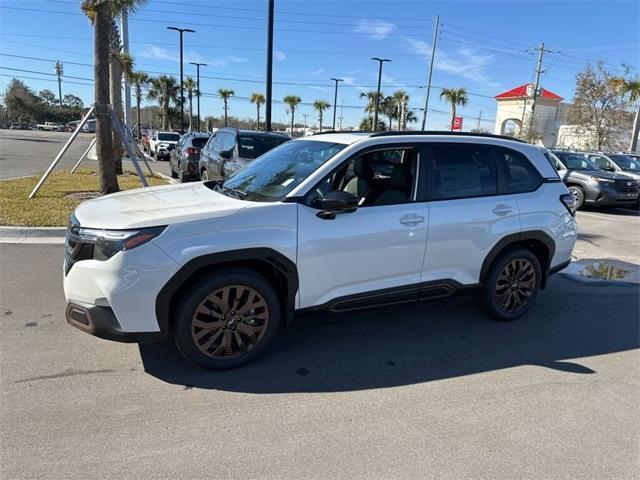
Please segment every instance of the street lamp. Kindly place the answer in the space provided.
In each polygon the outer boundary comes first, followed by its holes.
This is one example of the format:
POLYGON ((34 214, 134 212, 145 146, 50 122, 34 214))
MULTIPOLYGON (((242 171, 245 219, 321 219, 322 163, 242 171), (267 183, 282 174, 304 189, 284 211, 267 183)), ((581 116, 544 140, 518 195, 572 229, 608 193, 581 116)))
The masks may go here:
POLYGON ((331 80, 335 82, 334 100, 333 111, 333 123, 332 130, 335 131, 336 118, 337 100, 338 83, 345 80, 338 78, 331 78, 331 80))
POLYGON ((375 101, 374 118, 372 127, 372 131, 377 131, 378 123, 378 115, 380 99, 381 80, 382 70, 382 64, 385 62, 391 62, 391 60, 389 59, 373 57, 371 59, 379 62, 378 80, 377 87, 377 91, 375 101))
POLYGON ((197 90, 196 94, 197 100, 197 129, 199 133, 200 131, 200 67, 203 66, 207 66, 207 64, 205 63, 190 62, 190 64, 195 65, 197 69, 197 90))
POLYGON ((195 30, 191 29, 184 29, 176 27, 170 26, 166 29, 177 31, 179 32, 180 42, 180 98, 181 100, 180 104, 181 120, 181 133, 184 133, 184 99, 183 76, 183 33, 186 32, 191 33, 195 33, 195 30))

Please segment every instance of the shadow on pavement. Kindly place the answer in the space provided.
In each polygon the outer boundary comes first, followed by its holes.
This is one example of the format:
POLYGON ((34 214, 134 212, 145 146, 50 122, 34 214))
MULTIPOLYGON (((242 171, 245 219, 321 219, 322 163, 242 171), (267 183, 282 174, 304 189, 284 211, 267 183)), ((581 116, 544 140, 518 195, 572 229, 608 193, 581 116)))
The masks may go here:
POLYGON ((313 315, 298 318, 269 351, 254 362, 238 369, 220 372, 203 370, 185 363, 173 345, 141 345, 140 350, 145 372, 165 382, 199 388, 248 393, 332 392, 401 386, 525 365, 535 365, 574 374, 592 374, 597 373, 573 359, 634 349, 639 346, 639 291, 637 286, 580 284, 558 275, 551 279, 548 288, 542 292, 531 312, 519 321, 504 323, 491 321, 479 313, 470 300, 465 298, 337 315, 313 315))

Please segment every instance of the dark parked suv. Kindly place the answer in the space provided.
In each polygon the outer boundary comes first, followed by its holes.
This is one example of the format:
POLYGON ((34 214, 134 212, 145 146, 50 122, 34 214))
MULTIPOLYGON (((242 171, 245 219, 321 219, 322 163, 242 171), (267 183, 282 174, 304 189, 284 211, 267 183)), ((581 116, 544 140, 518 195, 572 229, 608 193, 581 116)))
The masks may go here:
POLYGON ((201 150, 208 140, 211 134, 206 133, 196 133, 190 132, 181 136, 175 148, 170 151, 170 168, 172 178, 178 178, 181 183, 193 180, 199 180, 199 163, 201 150))
POLYGON ((603 171, 582 153, 562 150, 552 150, 555 158, 554 162, 562 179, 576 200, 576 208, 581 208, 584 204, 602 206, 632 206, 638 201, 639 185, 636 180, 626 174, 603 171))
POLYGON ((202 180, 226 178, 233 172, 244 166, 275 147, 290 140, 288 136, 278 133, 251 131, 232 128, 224 128, 219 130, 210 139, 201 151, 199 169, 202 180))

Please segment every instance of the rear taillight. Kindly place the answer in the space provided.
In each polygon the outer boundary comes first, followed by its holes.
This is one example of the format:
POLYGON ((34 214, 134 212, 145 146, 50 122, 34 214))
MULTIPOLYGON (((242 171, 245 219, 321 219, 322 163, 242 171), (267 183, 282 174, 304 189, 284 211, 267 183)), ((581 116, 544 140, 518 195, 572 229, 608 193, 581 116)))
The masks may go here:
POLYGON ((186 150, 188 156, 195 156, 199 154, 199 149, 191 147, 190 147, 186 150))
POLYGON ((560 196, 560 200, 561 202, 569 212, 572 216, 575 216, 576 208, 577 202, 576 204, 576 199, 569 193, 560 196))

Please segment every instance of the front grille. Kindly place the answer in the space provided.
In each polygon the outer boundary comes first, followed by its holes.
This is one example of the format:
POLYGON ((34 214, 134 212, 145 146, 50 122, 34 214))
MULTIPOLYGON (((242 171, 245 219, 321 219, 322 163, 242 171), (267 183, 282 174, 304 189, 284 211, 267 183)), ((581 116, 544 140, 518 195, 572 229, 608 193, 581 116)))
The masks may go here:
POLYGON ((616 180, 614 186, 617 192, 625 194, 635 194, 639 192, 640 188, 637 182, 632 180, 616 180))

